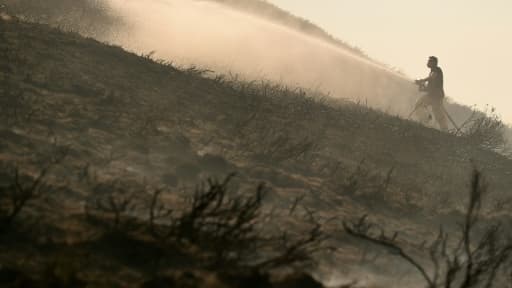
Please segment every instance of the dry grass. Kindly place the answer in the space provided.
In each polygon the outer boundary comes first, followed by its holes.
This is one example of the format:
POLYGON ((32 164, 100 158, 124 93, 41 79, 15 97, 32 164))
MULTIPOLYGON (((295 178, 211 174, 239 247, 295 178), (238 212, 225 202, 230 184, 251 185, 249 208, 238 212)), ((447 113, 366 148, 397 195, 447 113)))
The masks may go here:
MULTIPOLYGON (((62 145, 52 145, 52 139, 58 138, 68 149, 66 160, 45 175, 50 186, 66 187, 53 190, 48 200, 36 199, 16 216, 42 211, 45 220, 38 229, 49 233, 26 242, 2 244, 2 249, 11 248, 2 260, 15 258, 16 266, 24 261, 12 255, 41 242, 46 250, 36 250, 29 268, 48 261, 56 251, 95 251, 94 256, 78 257, 79 264, 97 279, 120 273, 139 279, 152 276, 148 271, 161 267, 193 266, 200 262, 193 255, 204 255, 209 265, 217 262, 242 263, 265 270, 271 267, 307 262, 325 235, 318 231, 332 230, 326 219, 371 211, 375 216, 401 227, 410 227, 419 236, 433 228, 421 226, 418 219, 430 217, 443 220, 445 211, 438 210, 441 205, 449 211, 457 211, 453 204, 460 196, 460 188, 467 184, 468 158, 475 158, 491 177, 497 199, 511 187, 510 161, 463 138, 441 133, 355 103, 325 98, 315 93, 262 81, 251 82, 234 77, 221 77, 197 68, 180 69, 147 56, 141 57, 72 33, 64 33, 46 26, 12 21, 0 24, 0 67, 8 67, 1 70, 0 84, 1 100, 14 105, 2 105, 0 160, 12 167, 33 167, 50 162, 62 145), (211 187, 224 187, 224 181, 206 182, 210 175, 225 175, 235 171, 239 172, 233 195, 211 187), (251 263, 243 259, 251 258, 254 250, 265 251, 264 256, 251 263), (258 185, 264 181, 271 192, 258 196, 258 185), (263 235, 266 241, 249 242, 263 235), (208 200, 206 209, 196 209, 208 200), (231 245, 222 248, 223 238, 231 245), (286 226, 285 233, 274 233, 286 226), (43 205, 47 210, 31 209, 43 205), (230 232, 235 231, 247 231, 241 235, 230 232), (194 189, 195 183, 207 183, 194 189), (257 243, 264 246, 251 250, 257 243), (87 205, 89 217, 84 217, 87 205)), ((38 177, 32 177, 21 185, 24 189, 38 177)), ((337 245, 343 244, 343 237, 335 237, 337 245)), ((30 169, 30 175, 37 176, 36 169, 30 169)))

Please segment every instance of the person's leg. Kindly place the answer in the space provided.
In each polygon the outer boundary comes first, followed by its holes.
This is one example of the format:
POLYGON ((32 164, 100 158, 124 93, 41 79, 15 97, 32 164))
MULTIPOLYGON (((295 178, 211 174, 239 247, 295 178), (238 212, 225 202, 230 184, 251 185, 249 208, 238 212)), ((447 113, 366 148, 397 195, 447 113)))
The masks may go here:
POLYGON ((432 119, 430 111, 428 106, 423 106, 417 110, 415 114, 416 114, 416 119, 421 123, 424 125, 428 126, 432 119))
POLYGON ((448 131, 448 125, 446 116, 443 107, 443 99, 441 98, 439 99, 433 99, 432 104, 432 111, 436 120, 438 123, 441 131, 448 131))
POLYGON ((418 100, 415 105, 415 109, 419 109, 420 107, 425 106, 428 104, 428 100, 427 95, 422 95, 418 100))
POLYGON ((428 106, 430 106, 430 100, 428 96, 426 95, 422 95, 418 100, 416 104, 413 112, 417 120, 421 123, 425 124, 429 122, 428 116, 429 114, 428 110, 428 106))

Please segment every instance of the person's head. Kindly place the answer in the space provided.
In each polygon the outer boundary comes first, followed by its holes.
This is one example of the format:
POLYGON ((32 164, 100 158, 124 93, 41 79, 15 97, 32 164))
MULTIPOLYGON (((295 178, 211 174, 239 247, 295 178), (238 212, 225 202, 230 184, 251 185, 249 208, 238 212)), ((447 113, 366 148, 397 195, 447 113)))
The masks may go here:
POLYGON ((427 67, 432 68, 437 67, 438 63, 438 61, 437 57, 433 56, 430 56, 427 63, 427 67))

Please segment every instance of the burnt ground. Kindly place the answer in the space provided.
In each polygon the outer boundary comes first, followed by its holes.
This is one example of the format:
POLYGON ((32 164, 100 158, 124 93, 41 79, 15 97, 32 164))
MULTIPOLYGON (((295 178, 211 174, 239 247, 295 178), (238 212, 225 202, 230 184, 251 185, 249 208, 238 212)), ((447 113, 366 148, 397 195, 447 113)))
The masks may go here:
MULTIPOLYGON (((80 278, 100 285, 136 286, 152 276, 150 265, 153 248, 129 258, 130 243, 116 239, 91 242, 97 228, 86 221, 85 210, 99 183, 119 181, 143 191, 149 187, 166 187, 170 205, 185 205, 175 199, 190 195, 198 184, 210 177, 221 178, 236 171, 235 185, 242 194, 252 190, 262 181, 271 189, 264 201, 265 205, 279 211, 296 210, 321 220, 336 218, 324 225, 338 251, 329 260, 321 259, 323 267, 314 271, 334 270, 343 275, 364 267, 377 274, 394 275, 393 269, 378 264, 390 261, 382 255, 367 263, 360 249, 362 245, 344 235, 340 222, 367 214, 391 231, 399 231, 404 241, 414 243, 433 237, 438 226, 455 227, 462 214, 472 167, 476 166, 483 171, 490 186, 486 207, 487 218, 502 216, 510 209, 507 193, 512 185, 512 160, 477 146, 463 137, 457 137, 353 103, 328 99, 317 94, 264 82, 246 82, 214 75, 196 68, 179 69, 163 61, 127 52, 120 48, 43 25, 0 20, 0 160, 2 168, 0 184, 9 188, 17 167, 22 180, 30 182, 46 167, 50 167, 44 177, 44 196, 30 200, 18 217, 11 232, 3 232, 0 261, 38 275, 52 263, 67 267, 78 266, 80 278)), ((272 219, 273 225, 300 229, 303 219, 272 219)), ((178 256, 174 267, 181 267, 178 256)), ((194 275, 208 273, 195 270, 194 275)))

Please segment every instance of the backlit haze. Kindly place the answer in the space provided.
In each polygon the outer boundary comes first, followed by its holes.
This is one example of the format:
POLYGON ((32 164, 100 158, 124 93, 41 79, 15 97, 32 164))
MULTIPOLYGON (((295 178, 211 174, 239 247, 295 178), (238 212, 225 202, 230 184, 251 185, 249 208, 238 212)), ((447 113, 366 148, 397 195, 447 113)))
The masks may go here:
POLYGON ((460 103, 484 108, 486 104, 494 107, 507 123, 512 123, 512 92, 510 88, 512 60, 512 0, 502 0, 479 1, 475 0, 452 0, 448 1, 436 0, 425 1, 397 0, 382 1, 376 0, 268 0, 272 3, 322 27, 335 37, 361 48, 371 57, 399 69, 411 78, 422 78, 428 74, 428 69, 425 65, 428 56, 433 55, 437 56, 445 73, 445 87, 447 95, 460 103))

